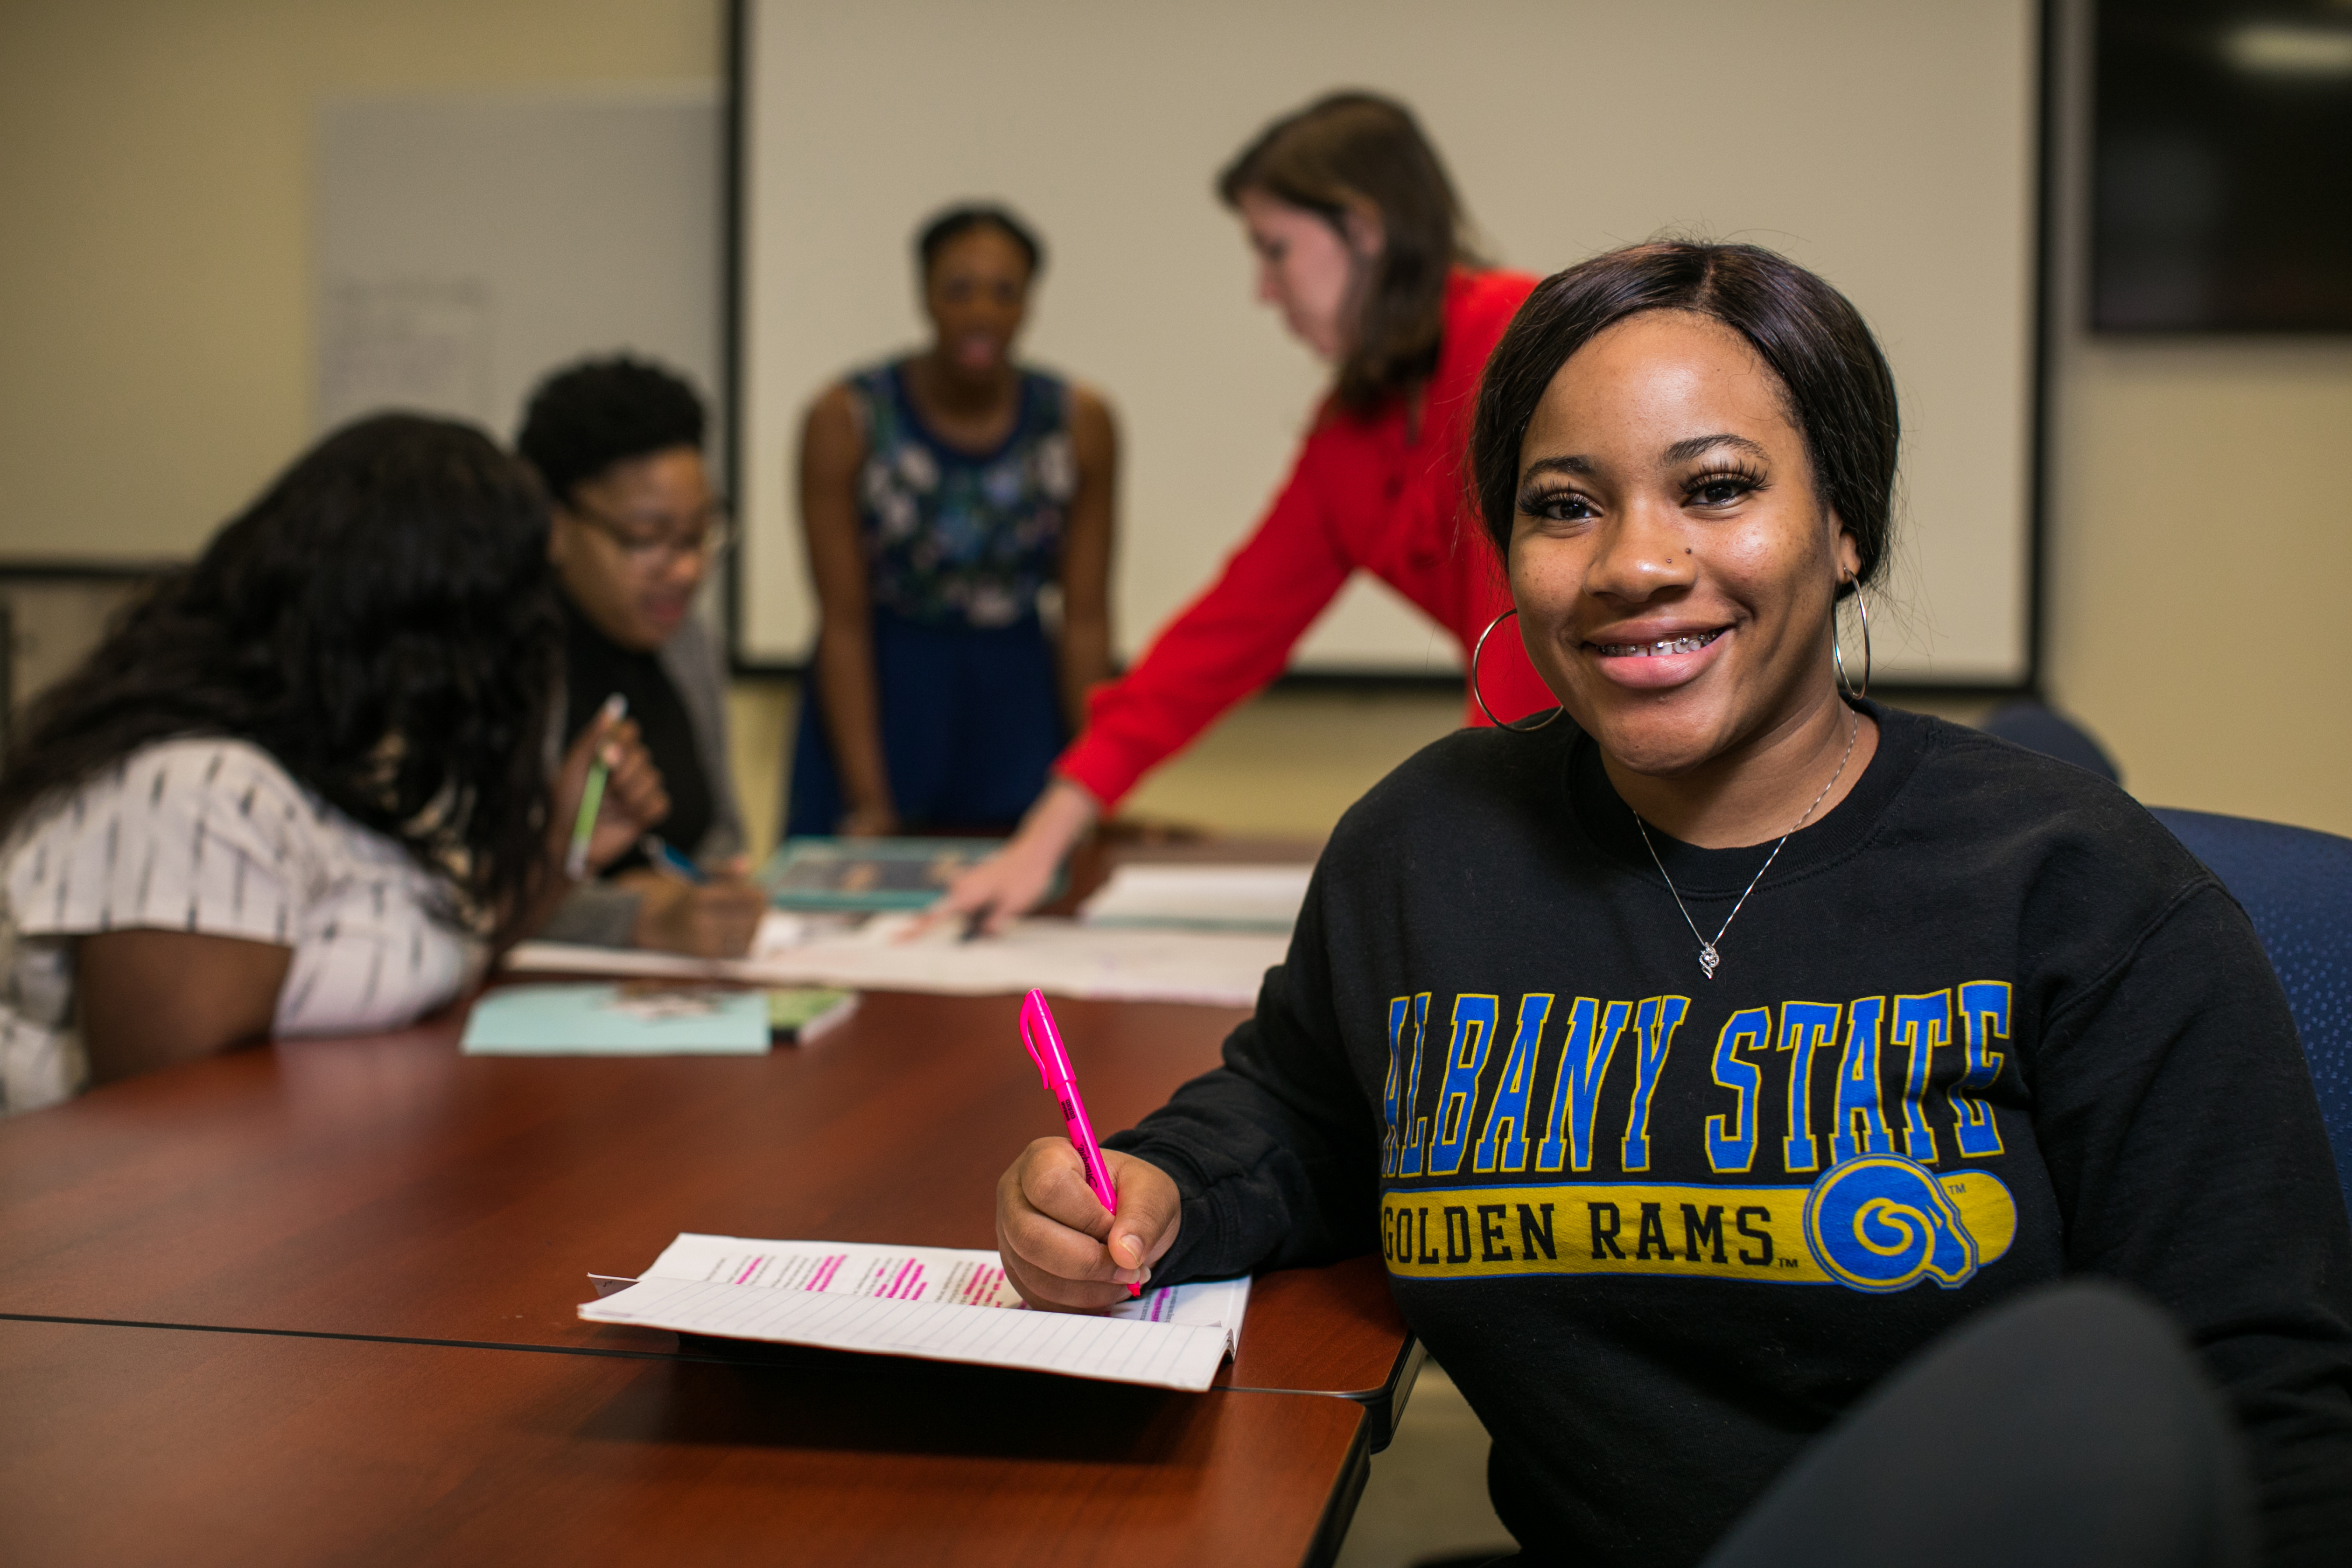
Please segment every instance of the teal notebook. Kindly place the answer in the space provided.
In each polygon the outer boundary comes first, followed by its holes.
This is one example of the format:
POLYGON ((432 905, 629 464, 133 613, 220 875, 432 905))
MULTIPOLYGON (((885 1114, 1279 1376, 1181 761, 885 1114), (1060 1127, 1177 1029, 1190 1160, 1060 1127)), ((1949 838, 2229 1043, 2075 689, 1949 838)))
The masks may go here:
POLYGON ((504 986, 489 991, 474 1005, 461 1045, 464 1054, 550 1056, 750 1055, 768 1052, 771 1042, 769 1001, 763 990, 721 989, 673 983, 552 984, 504 986))

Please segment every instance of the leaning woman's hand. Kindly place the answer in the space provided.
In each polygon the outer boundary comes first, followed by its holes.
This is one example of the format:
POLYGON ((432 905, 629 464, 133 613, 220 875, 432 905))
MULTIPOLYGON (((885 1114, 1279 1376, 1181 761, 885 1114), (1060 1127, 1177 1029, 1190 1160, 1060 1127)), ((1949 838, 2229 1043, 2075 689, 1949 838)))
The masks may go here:
POLYGON ((1013 919, 1044 901, 1064 858, 1093 824, 1098 811, 1091 795, 1067 780, 1055 779, 1029 811, 1016 834, 1003 847, 953 879, 945 894, 927 912, 927 920, 952 915, 981 920, 981 930, 996 935, 1013 919))
POLYGON ((601 754, 609 771, 589 845, 588 864, 594 870, 618 858, 669 814, 670 804, 661 774, 643 743, 634 720, 601 717, 584 729, 567 752, 554 788, 554 809, 549 826, 551 851, 558 867, 564 863, 591 767, 601 754))
POLYGON ((1032 1307, 1059 1310, 1097 1310, 1129 1300, 1128 1284, 1149 1280, 1150 1265, 1166 1253, 1177 1237, 1181 1203, 1174 1182, 1155 1165, 1116 1151, 1103 1152, 1118 1200, 1116 1215, 1105 1210, 1088 1185, 1077 1153, 1066 1138, 1045 1138, 1033 1142, 999 1180, 996 1223, 1000 1255, 1009 1280, 1032 1307))

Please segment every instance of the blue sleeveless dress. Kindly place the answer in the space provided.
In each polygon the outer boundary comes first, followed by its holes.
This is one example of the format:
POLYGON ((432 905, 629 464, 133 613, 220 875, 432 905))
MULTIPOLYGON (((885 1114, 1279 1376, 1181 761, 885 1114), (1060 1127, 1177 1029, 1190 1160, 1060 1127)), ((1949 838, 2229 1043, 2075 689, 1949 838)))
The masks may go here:
MULTIPOLYGON (((869 452, 859 476, 860 534, 868 570, 885 769, 902 823, 908 828, 1009 832, 1045 784, 1049 767, 1067 740, 1057 690, 1055 651, 1038 616, 1039 591, 1059 580, 1062 540, 1077 474, 1068 427, 1068 384, 1044 373, 1023 372, 1014 427, 995 450, 977 455, 949 445, 923 425, 895 362, 851 376, 869 452)), ((846 807, 813 676, 802 704, 785 816, 786 836, 834 834, 846 807)))

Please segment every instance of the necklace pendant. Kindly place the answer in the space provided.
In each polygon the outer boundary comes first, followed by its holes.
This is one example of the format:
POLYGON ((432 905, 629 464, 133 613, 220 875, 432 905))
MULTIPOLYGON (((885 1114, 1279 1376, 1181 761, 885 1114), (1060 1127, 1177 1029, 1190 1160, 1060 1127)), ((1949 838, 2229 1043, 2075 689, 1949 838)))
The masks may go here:
POLYGON ((1720 962, 1717 951, 1712 943, 1703 942, 1698 952, 1698 962, 1706 978, 1711 981, 1720 962))

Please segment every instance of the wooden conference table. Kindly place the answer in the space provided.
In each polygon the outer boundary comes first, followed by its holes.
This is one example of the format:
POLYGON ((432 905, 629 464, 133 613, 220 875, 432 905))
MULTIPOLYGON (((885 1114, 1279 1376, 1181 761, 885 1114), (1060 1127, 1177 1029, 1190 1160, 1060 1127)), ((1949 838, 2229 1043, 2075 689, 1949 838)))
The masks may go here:
MULTIPOLYGON (((541 1059, 458 1056, 458 1017, 368 1039, 281 1043, 115 1085, 0 1128, 0 1553, 12 1562, 468 1561, 548 1557, 973 1562, 1316 1563, 1333 1552, 1418 1360, 1372 1258, 1260 1279, 1236 1359, 1203 1395, 801 1351, 776 1361, 714 1356, 667 1333, 579 1322, 588 1272, 635 1274, 678 1232, 989 1247, 995 1176, 1028 1139, 1060 1130, 1014 1034, 1015 999, 877 994, 819 1044, 750 1058, 541 1059)), ((1056 1007, 1098 1125, 1127 1125, 1213 1061, 1234 1010, 1070 1001, 1056 1007)))

